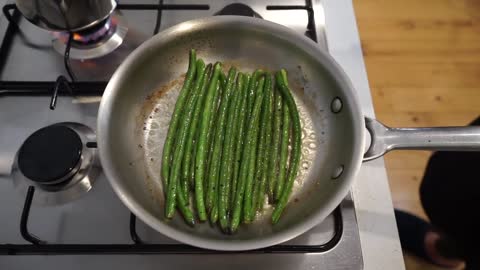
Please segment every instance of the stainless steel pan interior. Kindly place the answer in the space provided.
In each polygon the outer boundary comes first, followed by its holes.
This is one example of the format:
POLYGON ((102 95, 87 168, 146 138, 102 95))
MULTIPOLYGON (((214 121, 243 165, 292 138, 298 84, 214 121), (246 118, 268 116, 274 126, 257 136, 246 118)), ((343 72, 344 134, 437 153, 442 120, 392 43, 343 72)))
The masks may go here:
MULTIPOLYGON (((259 248, 280 243, 299 235, 323 220, 344 198, 362 162, 364 152, 365 122, 353 88, 343 71, 328 54, 320 50, 315 43, 285 27, 258 19, 230 16, 221 16, 185 22, 166 30, 145 43, 132 53, 118 69, 109 83, 101 102, 98 121, 98 144, 102 166, 116 193, 129 209, 147 224, 165 235, 182 242, 205 248, 223 250, 243 250, 259 248), (251 71, 258 67, 273 71, 283 68, 287 69, 289 80, 301 114, 303 134, 303 151, 300 170, 290 202, 280 222, 273 227, 270 223, 270 208, 254 224, 242 226, 235 235, 225 235, 207 223, 188 228, 178 213, 172 221, 165 220, 160 175, 160 160, 163 144, 172 110, 188 64, 188 50, 195 48, 199 57, 211 63, 221 61, 229 65, 235 65, 240 71, 251 71)), ((375 155, 381 150, 388 151, 394 147, 380 149, 377 144, 375 155)))

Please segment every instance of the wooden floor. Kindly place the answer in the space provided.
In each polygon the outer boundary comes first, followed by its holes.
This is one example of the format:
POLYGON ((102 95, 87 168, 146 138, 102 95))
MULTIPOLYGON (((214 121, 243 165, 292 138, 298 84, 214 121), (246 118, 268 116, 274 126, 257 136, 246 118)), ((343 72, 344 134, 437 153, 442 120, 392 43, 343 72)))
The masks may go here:
MULTIPOLYGON (((429 126, 466 125, 480 114, 480 0, 353 0, 354 4, 377 118, 390 126, 429 126)), ((429 152, 417 151, 389 153, 385 159, 395 207, 407 210, 425 218, 419 201, 418 190, 429 152)), ((405 259, 408 269, 439 269, 428 266, 409 256, 405 259)))

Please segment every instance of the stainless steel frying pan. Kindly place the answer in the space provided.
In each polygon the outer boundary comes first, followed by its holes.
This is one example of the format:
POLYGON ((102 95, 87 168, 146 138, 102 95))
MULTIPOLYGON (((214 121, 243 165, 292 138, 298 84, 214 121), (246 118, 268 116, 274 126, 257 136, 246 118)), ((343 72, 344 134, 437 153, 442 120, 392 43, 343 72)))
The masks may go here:
POLYGON ((411 129, 390 129, 371 119, 364 119, 356 94, 348 78, 336 62, 315 43, 285 27, 264 20, 232 16, 220 16, 184 22, 158 34, 135 50, 121 65, 111 79, 101 101, 98 120, 98 147, 103 168, 114 190, 126 206, 139 218, 162 234, 182 242, 204 248, 220 250, 246 250, 264 247, 280 243, 302 234, 323 220, 345 197, 363 161, 376 158, 393 149, 480 150, 480 127, 468 127, 411 129), (302 158, 300 171, 288 206, 280 222, 274 226, 270 224, 270 208, 255 223, 242 227, 235 235, 225 235, 207 223, 199 224, 193 228, 187 226, 178 214, 172 221, 165 220, 160 177, 160 159, 164 140, 179 87, 188 64, 188 50, 195 48, 199 57, 211 63, 220 61, 235 65, 241 71, 251 71, 259 66, 272 71, 287 68, 290 83, 302 118, 303 138, 302 158), (369 137, 371 142, 365 150, 369 137))

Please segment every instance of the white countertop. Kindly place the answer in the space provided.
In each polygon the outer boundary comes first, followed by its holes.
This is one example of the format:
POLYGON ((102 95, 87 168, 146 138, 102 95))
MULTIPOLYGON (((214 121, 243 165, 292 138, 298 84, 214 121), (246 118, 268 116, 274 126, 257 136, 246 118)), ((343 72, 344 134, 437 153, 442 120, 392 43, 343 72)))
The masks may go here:
MULTIPOLYGON (((398 233, 394 216, 391 196, 383 158, 363 164, 358 177, 358 181, 354 185, 352 190, 356 205, 356 213, 358 221, 365 270, 382 269, 396 270, 405 269, 398 233)), ((357 92, 365 115, 369 117, 375 117, 374 110, 357 27, 352 0, 324 0, 327 40, 330 52, 350 77, 357 92)))

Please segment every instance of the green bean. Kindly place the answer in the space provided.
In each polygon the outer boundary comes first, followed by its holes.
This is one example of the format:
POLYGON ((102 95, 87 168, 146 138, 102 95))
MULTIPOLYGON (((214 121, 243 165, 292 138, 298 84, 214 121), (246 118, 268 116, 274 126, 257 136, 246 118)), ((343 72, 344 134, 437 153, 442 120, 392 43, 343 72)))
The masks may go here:
MULTIPOLYGON (((255 128, 258 124, 260 116, 260 112, 263 98, 263 91, 261 91, 256 96, 252 112, 252 115, 248 126, 246 140, 244 145, 244 149, 242 153, 242 158, 237 187, 236 195, 233 207, 233 213, 231 222, 230 227, 230 232, 235 232, 238 228, 240 221, 244 198, 246 186, 247 176, 249 172, 250 158, 251 153, 250 149, 254 149, 253 144, 256 139, 256 132, 259 130, 255 128)), ((262 77, 261 81, 262 85, 264 80, 262 77)))
POLYGON ((248 108, 247 99, 247 94, 248 86, 251 76, 248 74, 246 74, 243 89, 238 89, 242 91, 241 92, 240 102, 241 102, 239 115, 238 119, 238 123, 236 123, 235 128, 234 134, 235 138, 234 140, 236 143, 234 151, 234 164, 232 181, 231 188, 230 205, 230 209, 233 209, 234 201, 236 196, 237 184, 243 149, 246 144, 247 136, 246 138, 247 122, 247 106, 248 108))
MULTIPOLYGON (((252 200, 253 182, 255 174, 256 159, 257 153, 257 148, 259 127, 260 117, 257 117, 255 120, 254 126, 250 126, 253 130, 252 134, 253 138, 251 142, 249 155, 249 159, 248 172, 245 185, 245 191, 243 212, 244 214, 243 219, 244 223, 248 223, 252 222, 254 210, 253 212, 252 200)), ((264 84, 266 78, 262 77, 257 85, 256 96, 260 96, 262 98, 259 102, 261 107, 264 95, 264 84)), ((254 107, 257 105, 257 97, 255 100, 254 107)), ((261 114, 260 108, 258 113, 261 114)), ((252 110, 252 116, 254 115, 252 110)))
POLYGON ((268 185, 268 193, 270 202, 274 202, 274 194, 276 185, 277 177, 277 170, 279 154, 281 133, 282 111, 282 98, 279 92, 275 88, 274 93, 274 107, 273 131, 272 142, 270 150, 269 172, 268 177, 269 182, 268 185))
POLYGON ((286 102, 284 101, 282 110, 283 114, 281 136, 280 156, 279 165, 278 176, 276 188, 274 196, 275 201, 278 201, 281 196, 285 183, 286 174, 288 170, 287 161, 288 163, 288 148, 290 128, 290 119, 289 108, 286 102))
POLYGON ((217 204, 213 204, 215 205, 213 206, 211 211, 210 212, 210 221, 211 225, 215 225, 215 223, 217 223, 219 215, 217 214, 219 213, 217 204))
MULTIPOLYGON (((247 104, 247 113, 246 118, 249 119, 251 118, 252 111, 255 99, 256 94, 256 90, 258 83, 259 79, 264 73, 263 69, 258 69, 253 72, 251 79, 248 84, 247 89, 247 96, 246 100, 247 104)), ((248 122, 245 123, 248 125, 248 122)), ((243 139, 246 140, 246 138, 243 139)))
POLYGON ((177 126, 181 116, 183 110, 183 106, 185 102, 190 91, 191 85, 195 75, 196 69, 196 52, 192 49, 190 52, 189 61, 189 65, 187 73, 184 82, 183 86, 177 99, 170 123, 163 149, 162 158, 161 174, 163 181, 165 190, 167 190, 168 186, 170 170, 171 155, 173 143, 176 136, 177 126))
MULTIPOLYGON (((185 148, 185 153, 183 161, 182 174, 182 179, 187 179, 191 182, 190 185, 194 188, 194 161, 193 157, 195 156, 195 144, 197 139, 199 122, 200 117, 200 113, 204 105, 205 97, 209 79, 212 72, 212 65, 208 64, 203 75, 200 79, 200 84, 201 84, 198 98, 195 104, 191 123, 188 132, 187 142, 185 148)), ((199 80, 197 77, 197 84, 199 80)))
MULTIPOLYGON (((210 167, 214 151, 215 141, 215 135, 217 127, 218 109, 223 98, 223 94, 225 93, 225 88, 221 85, 225 85, 227 84, 218 83, 217 87, 217 91, 214 100, 214 113, 210 122, 210 129, 207 136, 208 154, 208 158, 206 164, 206 173, 204 179, 204 187, 205 187, 203 196, 206 200, 209 189, 209 178, 211 166, 210 167)), ((207 206, 206 210, 210 212, 210 220, 212 220, 212 211, 213 207, 209 208, 207 206)), ((213 200, 213 204, 215 204, 217 200, 213 200)), ((221 79, 219 76, 219 82, 221 79)))
MULTIPOLYGON (((214 136, 216 128, 215 122, 216 124, 217 114, 218 108, 222 99, 222 95, 224 91, 221 83, 217 83, 217 89, 214 96, 213 100, 212 116, 209 122, 209 130, 207 131, 207 135, 206 144, 208 148, 207 159, 205 164, 206 168, 206 173, 205 175, 209 176, 209 170, 210 166, 209 165, 212 158, 214 142, 214 136)), ((206 193, 208 190, 208 177, 204 177, 204 183, 205 189, 204 198, 206 198, 206 193)))
POLYGON ((291 194, 295 179, 298 171, 301 154, 301 129, 299 113, 294 99, 288 86, 288 83, 286 71, 283 69, 276 73, 276 80, 283 98, 289 109, 292 120, 292 152, 290 162, 290 166, 288 174, 288 180, 279 200, 272 214, 272 221, 274 224, 278 222, 291 194))
POLYGON ((233 170, 232 200, 230 208, 232 208, 235 200, 237 188, 237 183, 240 171, 240 165, 243 151, 245 146, 248 139, 246 135, 248 128, 250 116, 250 109, 253 104, 255 91, 256 82, 258 78, 263 72, 262 70, 258 69, 251 75, 249 74, 246 75, 246 81, 244 86, 243 101, 242 108, 240 114, 238 136, 238 142, 236 146, 235 153, 235 159, 236 161, 233 170))
POLYGON ((227 77, 223 71, 220 74, 220 84, 223 89, 225 89, 227 84, 227 77))
MULTIPOLYGON (((186 138, 186 129, 182 126, 178 132, 179 139, 177 140, 178 144, 173 155, 172 168, 170 173, 167 197, 166 200, 166 205, 165 213, 167 218, 171 218, 173 217, 177 201, 177 195, 184 200, 186 200, 185 194, 182 193, 181 186, 178 181, 180 169, 184 151, 184 142, 186 138), (177 190, 178 187, 181 190, 177 190)), ((189 125, 190 119, 185 119, 186 123, 189 125)))
MULTIPOLYGON (((193 226, 195 225, 195 220, 192 212, 188 206, 188 202, 184 200, 183 196, 177 196, 177 201, 178 207, 184 219, 187 223, 188 225, 193 226)), ((178 190, 180 190, 180 187, 178 187, 178 190)))
POLYGON ((233 96, 228 109, 227 116, 227 125, 225 129, 225 134, 221 164, 219 181, 218 204, 218 213, 221 227, 223 231, 227 231, 229 223, 228 214, 230 199, 231 182, 234 157, 233 149, 236 142, 234 141, 235 137, 234 134, 235 126, 238 126, 238 117, 240 110, 241 100, 240 100, 245 78, 244 74, 240 73, 237 78, 237 82, 233 92, 233 96))
MULTIPOLYGON (((212 122, 211 130, 209 133, 210 136, 207 135, 208 154, 206 162, 206 171, 204 179, 204 193, 203 195, 206 200, 208 189, 209 181, 209 177, 210 164, 212 159, 213 153, 214 144, 213 137, 215 133, 216 128, 215 121, 212 122)), ((216 110, 213 112, 215 113, 212 118, 216 121, 216 110)), ((221 92, 221 89, 216 90, 221 92)), ((208 212, 210 209, 206 208, 208 212)))
POLYGON ((267 173, 270 169, 269 164, 270 157, 268 149, 271 143, 272 137, 272 114, 273 84, 271 75, 267 73, 266 76, 264 91, 265 99, 262 110, 260 131, 261 133, 259 146, 258 150, 259 154, 257 160, 258 167, 256 176, 257 180, 255 184, 253 198, 253 213, 262 208, 264 201, 265 190, 267 179, 267 173))
MULTIPOLYGON (((169 180, 171 184, 169 186, 166 203, 166 214, 167 218, 172 218, 174 214, 176 202, 177 202, 176 195, 182 197, 182 200, 188 203, 188 181, 186 178, 184 184, 179 180, 180 172, 190 125, 192 120, 193 109, 194 105, 198 98, 201 83, 198 79, 191 94, 188 98, 183 111, 179 128, 176 135, 177 139, 174 151, 172 164, 170 172, 169 180), (177 186, 177 182, 180 182, 180 190, 176 190, 177 186)), ((197 63, 197 77, 202 78, 205 71, 205 63, 200 59, 197 63)))
POLYGON ((195 135, 194 144, 192 147, 192 155, 190 164, 189 175, 190 183, 192 191, 193 190, 195 190, 195 161, 196 151, 197 151, 196 147, 198 136, 198 129, 195 135))
MULTIPOLYGON (((209 141, 209 148, 208 157, 206 165, 206 176, 204 180, 204 184, 205 188, 204 191, 204 195, 203 193, 205 200, 206 200, 209 189, 209 184, 210 176, 209 178, 211 167, 211 163, 214 151, 214 145, 215 147, 214 139, 214 135, 216 131, 217 127, 215 123, 216 123, 217 116, 217 111, 215 111, 214 120, 211 133, 212 134, 211 139, 211 141, 209 141)), ((216 204, 217 200, 214 199, 211 208, 207 207, 206 208, 207 212, 209 212, 210 216, 209 215, 210 224, 213 225, 217 222, 218 218, 218 211, 216 204)), ((223 86, 219 86, 219 90, 216 90, 219 92, 224 91, 223 86)), ((218 102, 220 102, 221 98, 218 98, 218 102)), ((221 84, 220 82, 219 85, 221 84)), ((216 192, 215 195, 216 197, 216 192)))
POLYGON ((211 210, 214 204, 216 204, 217 200, 215 200, 218 187, 218 182, 220 167, 220 161, 222 158, 222 148, 225 135, 225 129, 228 109, 230 101, 230 97, 235 83, 236 69, 232 67, 229 71, 226 87, 222 95, 222 99, 217 113, 217 117, 214 137, 213 139, 214 145, 212 157, 211 161, 209 165, 208 180, 208 189, 206 199, 206 206, 208 210, 211 210))
MULTIPOLYGON (((217 93, 214 99, 215 112, 211 120, 211 130, 207 136, 207 141, 209 145, 209 150, 207 164, 207 169, 206 173, 207 177, 205 177, 204 186, 206 187, 204 195, 206 200, 209 189, 209 181, 210 169, 214 169, 209 165, 211 165, 212 159, 214 153, 215 139, 214 137, 216 133, 217 127, 218 112, 221 103, 225 98, 225 89, 227 85, 227 78, 222 70, 219 76, 219 81, 217 93)), ((217 192, 215 192, 211 208, 207 207, 210 212, 210 222, 213 226, 218 220, 218 208, 217 204, 218 200, 218 196, 217 192)), ((214 184, 216 189, 218 186, 218 176, 214 184)))
MULTIPOLYGON (((180 123, 181 125, 185 125, 187 136, 185 140, 185 144, 181 167, 188 168, 190 167, 186 160, 191 160, 191 147, 195 130, 193 130, 193 126, 195 126, 199 123, 193 121, 195 120, 193 116, 195 110, 195 105, 200 102, 201 102, 204 95, 202 92, 202 88, 204 79, 206 73, 204 60, 198 58, 197 63, 195 84, 185 106, 185 110, 182 117, 184 123, 180 123), (185 118, 189 118, 189 123, 187 122, 185 118)), ((186 170, 182 170, 180 178, 181 188, 181 192, 188 205, 189 189, 189 184, 188 171, 186 175, 184 172, 186 170)))
POLYGON ((210 128, 210 120, 212 117, 214 106, 214 97, 217 91, 218 78, 221 71, 221 63, 215 63, 212 77, 210 81, 204 105, 204 112, 201 118, 200 122, 196 154, 195 159, 195 197, 198 214, 200 221, 204 221, 207 219, 204 201, 204 195, 203 184, 205 173, 205 168, 206 158, 208 151, 207 138, 207 134, 210 128))
MULTIPOLYGON (((218 116, 218 109, 222 100, 222 95, 225 93, 221 77, 222 71, 219 76, 219 82, 217 85, 217 89, 216 94, 214 98, 214 106, 213 113, 212 117, 210 121, 210 129, 207 136, 208 154, 206 164, 206 171, 204 179, 204 194, 203 194, 205 201, 209 190, 209 178, 211 166, 210 165, 212 160, 214 149, 214 138, 217 127, 216 123, 218 116)), ((218 210, 216 214, 213 210, 217 200, 213 200, 213 206, 209 208, 206 207, 207 212, 211 212, 209 217, 211 225, 215 224, 218 217, 218 210)))
POLYGON ((264 71, 260 69, 256 69, 258 70, 255 70, 250 81, 249 81, 247 93, 247 98, 248 108, 247 112, 248 114, 247 119, 249 119, 251 115, 252 111, 252 108, 254 104, 255 98, 255 94, 256 87, 258 83, 258 79, 263 75, 264 71))

